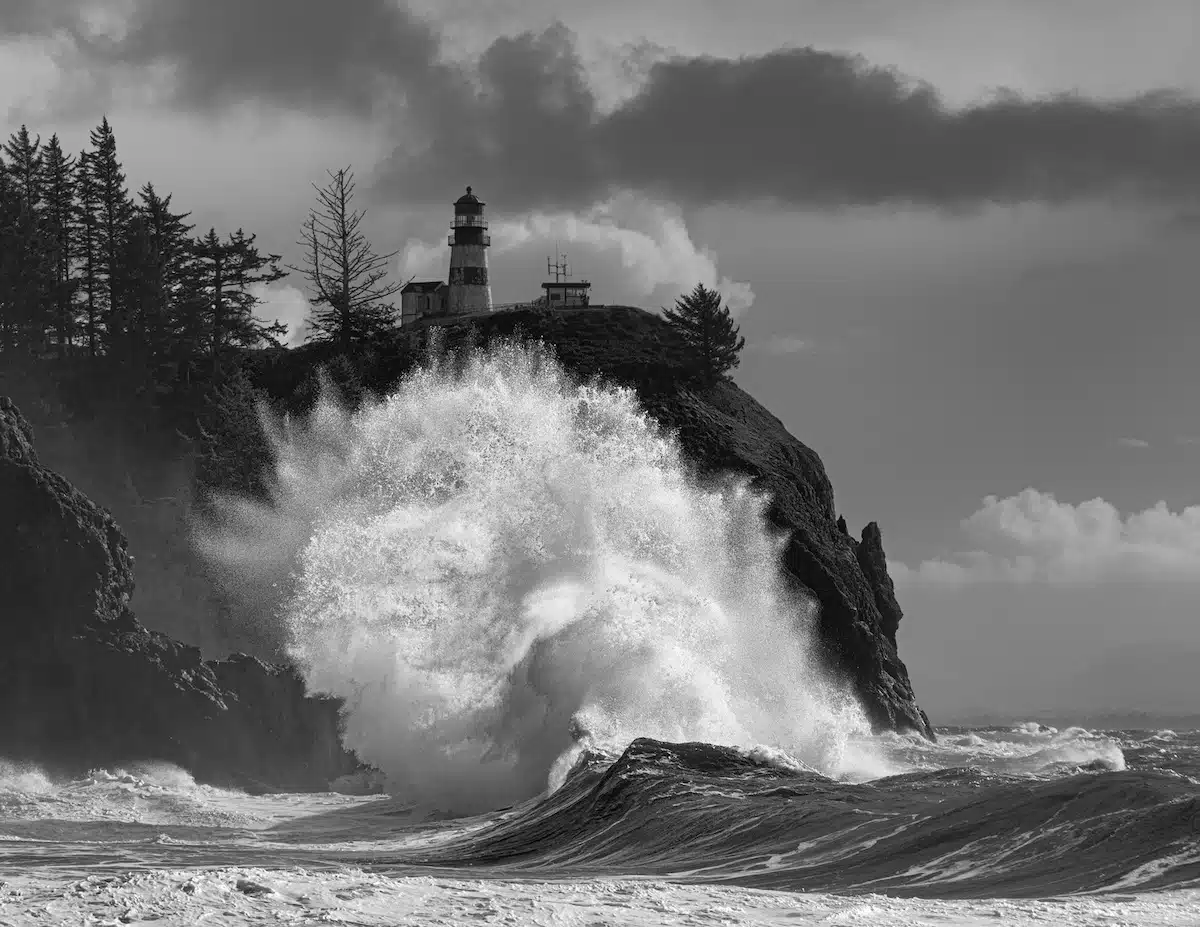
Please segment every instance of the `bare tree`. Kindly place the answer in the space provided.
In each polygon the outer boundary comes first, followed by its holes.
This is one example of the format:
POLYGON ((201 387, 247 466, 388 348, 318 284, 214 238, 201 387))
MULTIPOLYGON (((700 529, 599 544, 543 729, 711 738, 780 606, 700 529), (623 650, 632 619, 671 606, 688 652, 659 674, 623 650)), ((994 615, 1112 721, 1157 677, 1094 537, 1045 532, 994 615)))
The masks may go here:
POLYGON ((304 275, 313 289, 310 327, 317 337, 333 340, 346 349, 355 341, 396 325, 395 304, 385 301, 401 289, 402 284, 385 282, 387 263, 397 252, 378 256, 359 228, 366 211, 354 211, 350 206, 355 186, 353 172, 348 168, 327 172, 332 180, 323 188, 313 184, 318 203, 303 224, 303 239, 297 243, 305 249, 305 267, 285 266, 304 275))

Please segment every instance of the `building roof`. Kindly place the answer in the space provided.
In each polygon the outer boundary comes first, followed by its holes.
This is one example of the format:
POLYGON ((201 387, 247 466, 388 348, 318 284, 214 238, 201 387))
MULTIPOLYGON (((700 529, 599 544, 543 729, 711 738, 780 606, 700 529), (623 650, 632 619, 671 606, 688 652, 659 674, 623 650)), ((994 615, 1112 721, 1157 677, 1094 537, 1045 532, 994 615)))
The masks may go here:
POLYGON ((588 281, 559 281, 545 282, 540 285, 544 288, 589 288, 592 284, 588 281))
POLYGON ((405 284, 401 291, 402 294, 408 292, 433 292, 447 285, 442 281, 411 281, 405 284))
POLYGON ((466 193, 457 200, 456 200, 454 205, 467 204, 473 204, 484 205, 484 203, 478 199, 479 198, 472 193, 472 187, 468 185, 466 188, 466 193))

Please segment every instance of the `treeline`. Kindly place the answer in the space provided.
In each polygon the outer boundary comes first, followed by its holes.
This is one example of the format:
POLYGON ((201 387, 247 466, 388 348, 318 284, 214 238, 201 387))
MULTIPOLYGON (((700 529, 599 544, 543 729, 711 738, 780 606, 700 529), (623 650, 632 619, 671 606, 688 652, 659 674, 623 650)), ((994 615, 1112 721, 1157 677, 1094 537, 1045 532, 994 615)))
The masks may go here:
POLYGON ((23 126, 0 147, 0 365, 26 367, 30 361, 52 361, 87 373, 89 388, 123 396, 166 397, 220 380, 225 361, 239 349, 278 343, 285 326, 265 323, 255 317, 256 286, 282 278, 278 255, 261 252, 254 236, 241 229, 222 235, 212 228, 198 235, 186 212, 176 211, 171 198, 148 183, 134 193, 129 189, 112 128, 106 118, 90 133, 88 149, 68 155, 56 134, 44 142, 23 126))
MULTIPOLYGON (((263 287, 293 271, 305 278, 311 297, 310 338, 330 343, 323 362, 371 352, 363 343, 399 322, 392 299, 400 286, 387 280, 387 264, 394 254, 376 254, 360 228, 365 212, 352 208, 355 183, 349 168, 330 172, 301 231, 302 266, 280 267, 280 255, 262 252, 253 233, 197 231, 189 216, 149 182, 131 192, 107 117, 90 134, 87 148, 68 154, 56 134, 44 141, 23 126, 0 146, 0 375, 8 374, 8 390, 17 379, 50 384, 67 418, 102 406, 148 430, 152 411, 167 411, 167 431, 200 440, 202 461, 215 460, 218 434, 230 419, 252 418, 256 392, 241 369, 250 349, 280 344, 287 327, 261 320, 255 313, 263 287)), ((718 293, 699 285, 663 314, 691 349, 697 380, 712 385, 736 366, 744 343, 718 293)))

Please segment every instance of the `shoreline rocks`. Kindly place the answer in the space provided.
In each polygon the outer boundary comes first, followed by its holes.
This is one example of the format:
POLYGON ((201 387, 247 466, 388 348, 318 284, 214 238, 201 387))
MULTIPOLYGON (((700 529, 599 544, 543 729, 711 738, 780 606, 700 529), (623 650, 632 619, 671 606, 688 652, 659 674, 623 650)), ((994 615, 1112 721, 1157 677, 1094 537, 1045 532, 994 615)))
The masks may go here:
POLYGON ((0 690, 0 755, 9 760, 34 762, 59 772, 85 772, 90 768, 141 761, 166 761, 181 765, 200 781, 262 789, 320 790, 360 765, 340 744, 339 700, 307 697, 296 672, 238 654, 222 661, 204 661, 199 650, 141 626, 128 607, 134 586, 133 563, 123 535, 110 514, 37 460, 30 427, 10 399, 0 397, 0 690))

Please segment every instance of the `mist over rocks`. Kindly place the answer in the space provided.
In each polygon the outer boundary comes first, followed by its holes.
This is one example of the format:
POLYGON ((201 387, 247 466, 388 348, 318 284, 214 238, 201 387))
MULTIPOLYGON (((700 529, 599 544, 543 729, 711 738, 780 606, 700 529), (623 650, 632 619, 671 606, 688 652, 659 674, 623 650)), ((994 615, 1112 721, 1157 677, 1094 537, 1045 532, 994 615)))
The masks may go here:
POLYGON ((0 700, 0 752, 6 760, 34 762, 55 771, 78 773, 97 767, 148 761, 176 762, 203 782, 294 790, 321 789, 359 764, 341 745, 337 700, 308 697, 296 672, 239 654, 222 661, 202 661, 200 650, 143 627, 128 608, 134 585, 133 564, 125 539, 111 515, 38 460, 29 424, 8 397, 0 397, 0 700))
MULTIPOLYGON (((752 477, 752 487, 770 494, 769 522, 790 535, 783 556, 786 577, 819 602, 821 641, 827 663, 849 680, 876 730, 914 730, 933 738, 929 720, 918 705, 906 669, 897 651, 895 633, 902 616, 887 569, 878 525, 868 524, 858 542, 839 526, 831 484, 818 455, 786 431, 782 423, 745 392, 727 381, 705 389, 694 381, 685 346, 661 317, 634 307, 610 306, 556 313, 532 310, 510 311, 447 325, 440 336, 448 349, 468 348, 515 335, 546 342, 568 372, 585 382, 594 378, 635 389, 644 408, 658 423, 677 434, 683 450, 702 477, 734 472, 752 477)), ((315 344, 292 350, 255 352, 247 361, 251 379, 280 410, 304 415, 317 399, 322 368, 351 403, 365 394, 386 395, 427 355, 430 329, 396 332, 361 345, 349 355, 339 355, 332 346, 315 344)))

